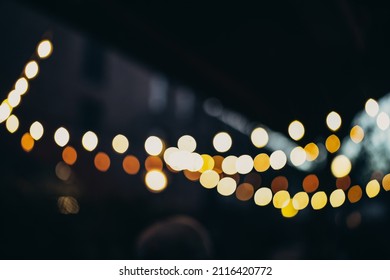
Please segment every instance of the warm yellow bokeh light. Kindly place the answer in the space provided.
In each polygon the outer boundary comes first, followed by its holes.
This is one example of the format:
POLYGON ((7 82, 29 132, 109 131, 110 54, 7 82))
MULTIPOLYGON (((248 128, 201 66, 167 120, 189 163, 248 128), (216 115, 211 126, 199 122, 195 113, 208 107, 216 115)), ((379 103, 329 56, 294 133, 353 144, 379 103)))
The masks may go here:
POLYGON ((388 114, 384 112, 381 112, 377 117, 376 121, 377 125, 381 130, 387 130, 390 124, 390 120, 388 114))
POLYGON ((34 139, 34 140, 38 141, 42 137, 44 133, 44 129, 41 123, 37 121, 36 121, 30 126, 30 130, 29 130, 31 135, 34 139))
POLYGON ((294 164, 292 165, 299 166, 306 162, 306 156, 307 156, 305 151, 302 147, 298 146, 293 149, 290 154, 290 161, 294 164))
POLYGON ((46 58, 50 56, 53 50, 53 48, 52 43, 48 40, 44 40, 40 42, 37 48, 37 52, 38 56, 42 59, 46 58))
POLYGON ((270 166, 270 160, 268 155, 264 153, 262 153, 258 155, 254 158, 254 167, 256 171, 260 172, 264 172, 268 170, 270 166))
POLYGON ((19 127, 19 121, 17 117, 14 115, 10 115, 12 116, 9 116, 6 122, 6 127, 9 132, 12 133, 16 132, 19 127))
POLYGON ((360 126, 356 125, 351 129, 350 134, 350 136, 351 140, 355 143, 360 143, 364 138, 364 131, 360 126))
POLYGON ((218 182, 217 189, 218 193, 224 196, 229 196, 233 194, 236 190, 237 185, 236 181, 232 178, 228 177, 224 177, 218 182))
POLYGON ((309 197, 307 193, 305 192, 299 192, 295 194, 292 200, 293 207, 297 210, 302 210, 306 208, 308 206, 309 202, 309 197))
POLYGON ((292 199, 291 198, 287 206, 282 208, 281 211, 283 217, 287 218, 291 218, 297 215, 298 211, 298 210, 293 207, 292 199))
POLYGON ((16 81, 15 86, 15 91, 20 95, 22 95, 26 93, 29 87, 28 81, 24 78, 20 78, 16 81))
POLYGON ((96 168, 97 169, 102 172, 106 172, 109 168, 111 163, 109 156, 105 153, 104 152, 100 152, 98 153, 97 153, 94 159, 94 164, 96 168))
POLYGON ((303 124, 300 121, 296 120, 292 122, 291 122, 288 128, 288 132, 289 134, 292 139, 297 141, 301 139, 304 135, 305 131, 303 124))
POLYGON ((153 192, 157 193, 162 191, 166 188, 167 184, 167 180, 166 175, 162 172, 158 170, 153 170, 148 172, 147 171, 145 178, 145 182, 148 189, 152 192, 153 192))
POLYGON ((336 112, 333 111, 329 113, 326 119, 326 123, 329 129, 333 131, 337 131, 340 127, 342 122, 340 115, 336 112))
POLYGON ((270 166, 275 170, 279 170, 283 168, 285 166, 287 162, 287 158, 285 154, 282 150, 277 150, 272 153, 270 157, 270 166))
POLYGON ((8 104, 13 108, 17 107, 20 104, 21 98, 20 94, 15 90, 13 90, 8 94, 7 101, 8 99, 8 104))
POLYGON ((254 200, 257 205, 261 206, 265 206, 269 204, 272 200, 272 196, 273 197, 271 189, 270 189, 266 187, 259 188, 256 192, 254 196, 254 200))
POLYGON ((213 157, 207 154, 202 154, 201 156, 203 160, 203 164, 199 172, 205 172, 207 170, 212 170, 214 167, 215 163, 213 157))
POLYGON ((89 131, 85 133, 82 138, 82 144, 85 150, 90 151, 90 152, 94 150, 97 147, 98 143, 98 139, 97 135, 93 132, 91 131, 89 131))
POLYGON ((358 185, 354 185, 356 186, 351 187, 348 192, 348 198, 351 203, 355 203, 359 201, 361 198, 363 193, 361 187, 358 185))
POLYGON ((213 145, 216 151, 217 150, 219 152, 226 152, 231 148, 232 144, 232 139, 230 135, 228 133, 224 132, 219 132, 221 133, 216 134, 213 139, 213 145))
POLYGON ((36 61, 30 61, 25 67, 24 71, 25 75, 28 79, 32 79, 36 77, 39 71, 39 67, 36 61))
POLYGON ((124 170, 127 174, 134 175, 138 173, 140 169, 140 163, 138 159, 134 156, 132 155, 128 155, 123 159, 122 166, 124 170))
POLYGON ((222 163, 222 169, 225 174, 232 175, 237 173, 237 157, 235 156, 229 156, 225 158, 222 163))
POLYGON ((384 176, 382 180, 382 185, 385 191, 390 191, 390 174, 388 174, 384 176))
POLYGON ((183 135, 185 136, 180 137, 177 144, 177 147, 181 150, 190 152, 190 153, 195 151, 197 145, 196 141, 192 136, 188 135, 183 135))
POLYGON ((273 204, 275 208, 281 209, 287 206, 290 201, 290 195, 288 191, 282 190, 278 192, 273 196, 273 204))
POLYGON ((339 149, 341 144, 339 139, 336 135, 332 134, 334 135, 330 135, 326 140, 325 145, 328 152, 333 153, 337 152, 339 149))
POLYGON ((266 146, 269 140, 269 137, 267 132, 264 128, 260 127, 258 127, 254 129, 251 134, 251 140, 254 146, 258 148, 262 148, 266 146))
POLYGON ((378 114, 379 110, 379 106, 377 102, 373 99, 369 98, 371 99, 368 99, 365 105, 365 110, 368 115, 372 117, 374 117, 378 114))
POLYGON ((253 196, 254 192, 254 187, 249 183, 242 183, 237 187, 236 194, 237 199, 238 199, 241 201, 246 201, 250 200, 253 196))
POLYGON ((71 146, 67 146, 63 151, 62 154, 62 158, 65 163, 69 165, 73 165, 76 162, 77 158, 77 153, 75 149, 71 146))
POLYGON ((332 207, 336 208, 341 206, 345 202, 346 196, 343 190, 341 189, 335 189, 331 194, 329 200, 332 207))
POLYGON ((55 141, 58 146, 63 147, 69 142, 70 136, 68 130, 63 127, 61 127, 57 129, 54 135, 54 139, 55 141))
MULTIPOLYGON (((155 136, 149 136, 145 142, 144 147, 146 151, 149 155, 155 156, 159 155, 162 151, 164 146, 162 141, 159 137, 155 136)), ((167 154, 167 158, 165 157, 165 153, 164 155, 164 159, 166 162, 170 152, 174 150, 171 149, 167 154)))
POLYGON ((378 181, 376 180, 372 180, 368 182, 366 186, 366 193, 369 198, 371 198, 375 197, 379 194, 380 190, 380 185, 378 181))
POLYGON ((318 146, 314 143, 310 143, 306 145, 304 149, 306 153, 306 157, 307 161, 314 161, 319 155, 319 150, 318 146))
POLYGON ((319 210, 325 207, 327 203, 327 196, 325 192, 321 191, 319 191, 314 194, 311 199, 311 205, 314 210, 319 210))
POLYGON ((122 135, 123 134, 118 134, 113 138, 112 145, 113 148, 117 153, 122 154, 126 152, 129 146, 129 142, 126 136, 122 135))
POLYGON ((236 164, 236 169, 238 173, 243 174, 247 174, 252 170, 254 165, 252 157, 248 155, 242 155, 237 159, 236 164))
POLYGON ((210 189, 216 187, 220 179, 220 177, 218 173, 213 170, 207 170, 203 172, 199 179, 201 184, 204 188, 210 189))
POLYGON ((24 134, 21 139, 21 145, 23 150, 27 152, 29 152, 33 149, 35 142, 34 140, 28 132, 24 134))
POLYGON ((12 108, 10 106, 7 102, 3 102, 0 106, 0 123, 1 123, 7 120, 9 116, 10 116, 12 112, 12 108))
POLYGON ((333 175, 337 178, 345 177, 346 176, 350 173, 352 166, 352 165, 349 159, 344 155, 337 155, 333 160, 331 164, 331 170, 333 175))

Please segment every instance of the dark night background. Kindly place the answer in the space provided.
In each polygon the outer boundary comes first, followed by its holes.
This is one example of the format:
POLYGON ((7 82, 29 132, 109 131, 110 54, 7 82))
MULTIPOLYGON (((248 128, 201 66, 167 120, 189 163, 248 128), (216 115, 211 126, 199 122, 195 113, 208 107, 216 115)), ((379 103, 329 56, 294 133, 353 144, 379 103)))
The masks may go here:
MULTIPOLYGON (((122 156, 112 152, 111 140, 118 132, 126 135, 130 142, 129 153, 145 160, 144 141, 150 135, 159 135, 173 146, 182 134, 192 134, 197 140, 200 153, 215 153, 212 146, 213 136, 220 131, 230 131, 233 141, 232 154, 258 154, 248 137, 203 111, 203 102, 216 97, 225 107, 256 123, 260 123, 287 136, 287 127, 292 120, 298 119, 305 125, 306 135, 298 144, 304 145, 310 141, 323 141, 329 134, 324 118, 333 109, 342 115, 343 125, 337 133, 341 138, 348 135, 351 123, 368 98, 379 99, 390 91, 390 6, 368 1, 333 1, 311 0, 246 3, 215 1, 110 1, 0 1, 0 90, 3 101, 42 38, 51 37, 54 48, 52 57, 41 62, 39 76, 31 82, 31 88, 15 111, 20 121, 20 128, 13 134, 8 133, 3 123, 0 128, 1 179, 0 184, 0 259, 125 259, 148 258, 283 259, 388 259, 390 254, 389 232, 390 228, 389 194, 382 190, 377 198, 369 199, 366 195, 356 204, 346 203, 335 210, 329 205, 317 212, 309 207, 290 219, 283 218, 279 211, 271 206, 259 207, 253 201, 241 202, 235 196, 223 197, 215 191, 202 188, 198 182, 190 182, 181 174, 168 173, 169 188, 159 194, 149 193, 144 184, 144 169, 132 177, 122 171, 122 156), (172 229, 172 239, 157 238, 154 256, 145 255, 140 247, 141 237, 150 226, 178 216, 194 219, 207 237, 207 255, 175 251, 170 243, 185 247, 198 237, 175 237, 182 229, 172 229), (55 168, 61 157, 61 149, 53 142, 53 133, 60 126, 67 127, 71 134, 70 144, 78 150, 78 160, 72 168, 72 178, 65 182, 56 177, 55 168), (20 138, 34 120, 42 121, 46 133, 29 154, 20 148, 20 138), (61 215, 57 202, 58 196, 71 196, 77 199, 80 210, 76 215, 61 215), (96 151, 89 153, 82 149, 80 138, 89 128, 99 134, 99 145, 96 151), (103 150, 111 156, 111 168, 106 172, 100 172, 93 167, 94 153, 103 150), (164 92, 163 105, 151 105, 151 89, 164 92), (357 215, 362 218, 353 227, 347 223, 357 215)), ((280 172, 272 171, 262 174, 262 185, 269 185, 274 177, 282 174, 289 178, 289 190, 298 190, 306 173, 288 166, 280 172)), ((363 161, 367 155, 363 154, 358 167, 351 174, 353 184, 364 186, 374 170, 363 161)), ((324 190, 333 190, 335 182, 327 164, 316 171, 324 190)))

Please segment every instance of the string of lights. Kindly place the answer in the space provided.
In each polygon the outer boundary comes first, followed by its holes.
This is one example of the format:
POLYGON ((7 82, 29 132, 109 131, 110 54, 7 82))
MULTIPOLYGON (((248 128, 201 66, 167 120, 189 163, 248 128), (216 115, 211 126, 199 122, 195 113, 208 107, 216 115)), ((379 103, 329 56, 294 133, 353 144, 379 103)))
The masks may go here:
MULTIPOLYGON (((323 209, 328 203, 334 208, 342 206, 348 198, 350 204, 360 201, 363 196, 363 188, 358 185, 351 186, 351 179, 349 175, 352 169, 352 163, 349 157, 341 153, 333 157, 330 166, 330 171, 336 179, 336 188, 329 194, 319 189, 320 183, 316 173, 306 174, 302 182, 302 190, 292 195, 289 191, 287 178, 279 174, 272 181, 271 186, 260 186, 259 174, 271 169, 280 172, 285 168, 288 161, 294 166, 298 167, 318 160, 324 146, 328 154, 335 154, 340 151, 341 142, 336 133, 342 125, 341 116, 336 112, 330 112, 326 118, 326 123, 331 133, 323 143, 310 142, 303 147, 298 145, 294 147, 287 153, 281 149, 269 153, 262 151, 253 157, 247 154, 237 156, 233 155, 221 156, 230 150, 234 142, 228 131, 218 132, 212 140, 213 147, 219 154, 213 156, 209 154, 200 154, 196 152, 197 144, 195 138, 189 135, 184 135, 178 139, 176 146, 168 146, 164 140, 156 136, 151 136, 146 139, 144 146, 147 156, 143 163, 135 156, 127 153, 129 146, 129 140, 125 135, 119 134, 112 139, 112 151, 124 156, 122 163, 123 171, 130 175, 138 175, 143 165, 146 171, 144 179, 146 186, 151 192, 158 193, 164 190, 168 185, 167 172, 175 173, 182 172, 188 180, 198 182, 206 189, 216 189, 221 196, 236 195, 237 199, 244 201, 253 200, 256 205, 263 206, 271 204, 280 211, 283 216, 289 218, 294 216, 309 205, 315 210, 323 209), (244 176, 244 181, 239 177, 244 176)), ((29 89, 29 81, 37 77, 40 61, 49 57, 53 50, 52 42, 46 38, 38 44, 32 60, 27 63, 20 78, 16 81, 14 87, 0 105, 0 123, 5 122, 7 130, 14 134, 19 128, 19 119, 13 112, 29 89)), ((62 161, 56 167, 56 174, 61 180, 68 181, 70 174, 70 167, 77 162, 78 154, 75 148, 70 145, 71 133, 64 127, 59 127, 54 134, 53 140, 62 150, 62 161)), ((44 126, 35 120, 21 138, 21 147, 26 152, 32 151, 36 142, 44 136, 44 126)), ((377 126, 383 131, 390 127, 390 117, 384 112, 380 112, 379 104, 370 98, 365 105, 365 111, 368 116, 376 119, 377 126)), ((365 185, 365 193, 370 198, 377 197, 382 187, 386 191, 390 191, 390 173, 381 179, 372 179, 365 185)), ((254 127, 250 134, 251 143, 258 149, 266 148, 271 138, 266 127, 254 127)), ((86 131, 80 141, 86 151, 95 152, 99 144, 99 137, 94 131, 86 131)), ((94 165, 100 172, 106 172, 111 166, 110 152, 98 151, 94 157, 94 165)), ((288 127, 288 134, 293 141, 299 141, 304 137, 305 127, 299 120, 293 120, 288 127)), ((59 197, 58 202, 62 207, 64 213, 77 213, 79 208, 76 200, 71 197, 59 197)), ((356 144, 362 143, 366 134, 361 126, 355 125, 350 129, 349 138, 356 144)))

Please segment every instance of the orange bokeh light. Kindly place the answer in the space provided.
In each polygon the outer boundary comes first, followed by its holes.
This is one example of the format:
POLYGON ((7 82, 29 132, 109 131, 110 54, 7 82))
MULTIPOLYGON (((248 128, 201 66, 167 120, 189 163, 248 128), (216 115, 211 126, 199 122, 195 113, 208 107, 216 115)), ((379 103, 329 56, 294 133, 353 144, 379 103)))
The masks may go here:
POLYGON ((305 191, 305 192, 309 193, 313 192, 317 190, 319 186, 319 181, 318 177, 314 174, 310 174, 305 177, 303 181, 303 188, 305 191))
POLYGON ((135 156, 131 155, 127 155, 123 160, 123 161, 122 165, 124 170, 127 174, 134 175, 138 173, 140 169, 140 163, 138 159, 135 156))
POLYGON ((109 156, 105 153, 104 152, 101 152, 97 153, 94 159, 94 163, 96 168, 100 171, 102 172, 106 172, 109 168, 111 163, 110 160, 109 156))
POLYGON ((24 151, 29 152, 33 149, 35 142, 31 135, 28 132, 24 134, 21 139, 21 145, 24 151))
POLYGON ((62 155, 63 161, 69 165, 73 165, 76 162, 77 158, 77 153, 75 149, 71 146, 68 146, 63 150, 62 155))

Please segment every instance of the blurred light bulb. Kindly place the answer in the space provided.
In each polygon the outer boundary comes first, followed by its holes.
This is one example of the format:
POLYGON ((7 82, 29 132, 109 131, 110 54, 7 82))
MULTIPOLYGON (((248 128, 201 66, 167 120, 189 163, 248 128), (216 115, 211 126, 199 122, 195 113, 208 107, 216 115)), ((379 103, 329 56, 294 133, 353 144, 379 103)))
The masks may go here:
POLYGON ((17 107, 20 104, 21 98, 20 94, 15 90, 12 90, 8 95, 7 99, 10 106, 13 108, 17 107))
POLYGON ((356 125, 351 129, 350 134, 350 136, 351 140, 355 143, 360 143, 364 138, 364 131, 360 126, 356 125))
POLYGON ((288 132, 290 136, 292 139, 297 141, 301 139, 304 135, 305 131, 303 124, 300 121, 296 120, 292 122, 291 123, 288 128, 288 132))
POLYGON ((15 91, 20 95, 22 95, 26 93, 28 89, 29 85, 27 80, 25 78, 21 78, 17 80, 15 84, 15 91))
POLYGON ((58 146, 63 147, 69 142, 70 136, 68 130, 63 127, 61 127, 57 129, 54 135, 54 139, 55 141, 58 146))
POLYGON ((343 190, 341 189, 337 189, 332 192, 329 199, 330 200, 330 204, 335 208, 339 207, 345 202, 346 196, 343 190))
POLYGON ((375 197, 379 194, 380 190, 380 185, 378 181, 376 180, 370 180, 366 186, 366 193, 369 198, 371 198, 375 197))
POLYGON ((91 131, 89 131, 85 133, 82 138, 82 144, 85 150, 86 149, 88 151, 92 151, 97 147, 98 143, 98 139, 97 135, 93 132, 91 131))
POLYGON ((232 145, 232 141, 231 137, 228 133, 224 132, 219 132, 221 133, 216 134, 214 138, 213 139, 213 145, 215 149, 219 152, 226 152, 230 149, 232 145))
POLYGON ((367 114, 371 117, 375 117, 378 114, 379 110, 379 106, 377 102, 373 99, 369 98, 371 99, 368 99, 365 105, 365 110, 367 114))
POLYGON ((390 124, 390 120, 388 114, 384 112, 381 112, 377 117, 376 123, 377 121, 377 126, 382 130, 387 130, 390 124))
POLYGON ((258 127, 254 129, 251 134, 251 140, 254 146, 258 148, 262 148, 266 146, 269 140, 269 137, 267 132, 264 128, 258 127))
POLYGON ((340 127, 342 122, 340 115, 336 112, 333 111, 329 113, 326 119, 326 122, 329 129, 333 131, 337 131, 340 127))
MULTIPOLYGON (((156 156, 160 154, 162 152, 163 148, 163 144, 162 140, 158 137, 154 136, 149 136, 145 142, 144 147, 146 151, 149 155, 156 156)), ((165 157, 164 158, 165 160, 165 157)))
POLYGON ((229 156, 225 158, 222 163, 222 169, 224 173, 229 175, 233 175, 237 173, 237 157, 235 156, 229 156))
POLYGON ((275 208, 281 209, 287 206, 290 201, 290 196, 289 192, 285 190, 281 190, 276 193, 273 198, 273 203, 275 208))
POLYGON ((333 160, 331 164, 331 170, 333 174, 336 178, 339 178, 347 176, 350 172, 352 167, 352 165, 349 159, 344 155, 337 155, 333 160))
POLYGON ((296 147, 291 151, 290 155, 290 159, 294 166, 299 166, 305 163, 306 159, 306 154, 305 150, 301 147, 296 147))
POLYGON ((307 193, 305 192, 299 192, 295 194, 292 200, 293 207, 297 210, 302 210, 306 208, 309 202, 309 197, 307 193))
POLYGON ((269 204, 272 200, 272 190, 266 187, 261 187, 261 188, 257 190, 254 196, 254 200, 256 204, 257 205, 261 206, 265 206, 269 204))
POLYGON ((216 187, 220 179, 220 177, 218 173, 213 170, 206 170, 205 173, 204 171, 200 177, 200 182, 203 187, 209 189, 216 187))
POLYGON ((250 155, 243 155, 239 157, 238 158, 236 162, 236 169, 238 173, 243 174, 247 174, 252 170, 254 165, 253 160, 250 155))
POLYGON ((44 133, 44 129, 41 123, 37 121, 30 126, 30 133, 34 140, 38 141, 43 135, 44 133))
POLYGON ((7 120, 6 122, 6 126, 7 130, 11 133, 13 133, 17 130, 19 126, 19 122, 18 118, 14 115, 11 115, 7 120))
POLYGON ((235 180, 232 178, 228 177, 224 177, 218 182, 217 189, 218 193, 224 196, 229 196, 233 194, 235 192, 237 184, 235 180))
POLYGON ((272 153, 270 157, 270 163, 271 167, 275 170, 279 170, 283 168, 286 164, 287 162, 287 158, 284 152, 280 150, 277 150, 272 153))
POLYGON ((39 67, 36 61, 30 61, 26 66, 24 71, 25 75, 28 79, 32 79, 36 77, 38 73, 39 69, 39 67))
POLYGON ((196 147, 197 146, 196 141, 192 136, 188 135, 183 135, 185 136, 180 137, 177 144, 179 149, 182 150, 190 152, 190 153, 195 151, 196 147))
POLYGON ((37 48, 37 52, 39 57, 42 59, 46 58, 52 54, 53 48, 52 43, 48 40, 44 40, 40 42, 37 48))
POLYGON ((312 208, 315 210, 319 210, 325 207, 327 203, 327 196, 325 192, 321 191, 317 192, 312 196, 311 201, 312 208))
POLYGON ((7 102, 3 102, 0 106, 0 123, 1 123, 8 119, 12 112, 12 108, 10 106, 7 102))
POLYGON ((122 154, 126 152, 129 146, 129 142, 127 138, 123 135, 122 134, 118 134, 113 138, 112 145, 113 149, 118 153, 122 154))
POLYGON ((167 179, 164 173, 158 170, 153 170, 148 172, 147 171, 145 178, 145 182, 148 189, 153 192, 157 193, 162 191, 166 188, 167 184, 167 179))

